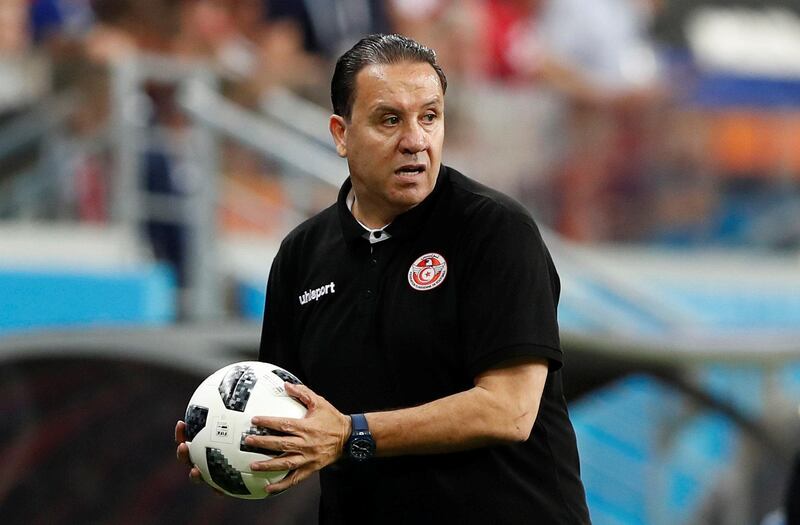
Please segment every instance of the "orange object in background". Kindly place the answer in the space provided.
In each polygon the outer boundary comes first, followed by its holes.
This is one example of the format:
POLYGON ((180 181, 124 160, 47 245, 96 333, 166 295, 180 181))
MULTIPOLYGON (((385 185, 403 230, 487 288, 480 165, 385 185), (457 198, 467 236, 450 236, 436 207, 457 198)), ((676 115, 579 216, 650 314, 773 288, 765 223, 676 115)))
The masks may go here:
POLYGON ((283 231, 285 219, 284 214, 287 207, 287 201, 279 179, 266 177, 262 174, 256 173, 229 173, 224 177, 221 189, 222 193, 221 198, 220 221, 222 229, 227 232, 277 234, 283 231))
POLYGON ((800 178, 800 112, 771 112, 737 111, 735 112, 713 113, 705 115, 709 128, 709 146, 713 164, 719 174, 732 176, 743 175, 750 177, 755 175, 770 176, 791 174, 792 178, 800 178))

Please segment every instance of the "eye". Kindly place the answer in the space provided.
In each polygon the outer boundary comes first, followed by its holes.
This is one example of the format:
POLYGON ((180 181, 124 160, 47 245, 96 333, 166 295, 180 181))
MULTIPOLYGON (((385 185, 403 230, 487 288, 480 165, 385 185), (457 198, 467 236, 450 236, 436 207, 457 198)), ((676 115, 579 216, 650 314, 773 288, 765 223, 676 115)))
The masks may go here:
POLYGON ((434 122, 437 118, 437 114, 433 113, 427 113, 423 116, 423 120, 428 123, 434 122))
POLYGON ((397 116, 396 116, 391 115, 384 118, 383 123, 387 125, 393 126, 399 124, 400 120, 397 116))

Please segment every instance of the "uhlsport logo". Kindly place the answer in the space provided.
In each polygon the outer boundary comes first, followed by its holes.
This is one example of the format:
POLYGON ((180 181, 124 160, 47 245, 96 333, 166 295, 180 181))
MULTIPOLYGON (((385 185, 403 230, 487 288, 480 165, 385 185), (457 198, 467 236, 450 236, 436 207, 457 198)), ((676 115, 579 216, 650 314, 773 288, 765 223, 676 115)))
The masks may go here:
POLYGON ((301 305, 305 305, 311 301, 319 301, 324 296, 328 294, 335 294, 335 284, 333 281, 328 284, 312 289, 306 291, 297 297, 301 305))
POLYGON ((408 273, 408 281, 411 287, 417 290, 423 291, 432 289, 440 285, 445 279, 447 272, 447 264, 443 256, 437 253, 429 253, 419 257, 411 266, 408 273))

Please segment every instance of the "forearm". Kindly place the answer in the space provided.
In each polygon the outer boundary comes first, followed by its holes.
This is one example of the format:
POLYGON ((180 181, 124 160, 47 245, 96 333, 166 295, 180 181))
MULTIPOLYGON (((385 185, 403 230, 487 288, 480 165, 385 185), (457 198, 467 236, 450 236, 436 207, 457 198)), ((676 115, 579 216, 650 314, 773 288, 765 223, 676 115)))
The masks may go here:
MULTIPOLYGON (((471 389, 413 408, 366 414, 367 420, 374 439, 378 456, 391 456, 405 454, 430 454, 460 451, 492 444, 516 442, 528 439, 535 420, 548 372, 547 360, 538 358, 522 358, 480 374, 471 389)), ((341 458, 346 439, 352 431, 349 419, 326 400, 305 386, 286 383, 286 392, 307 407, 306 417, 300 419, 257 416, 252 419, 253 425, 279 431, 281 435, 247 436, 245 444, 282 452, 279 456, 251 464, 252 471, 292 471, 285 479, 269 486, 269 492, 280 492, 341 458)))
POLYGON ((433 401, 417 407, 384 412, 366 414, 370 430, 376 442, 376 455, 389 456, 409 454, 431 454, 461 451, 488 445, 524 441, 529 437, 538 411, 541 394, 547 374, 546 364, 528 364, 524 379, 520 381, 519 372, 510 384, 507 378, 500 378, 504 371, 497 371, 486 381, 480 381, 471 389, 433 401))

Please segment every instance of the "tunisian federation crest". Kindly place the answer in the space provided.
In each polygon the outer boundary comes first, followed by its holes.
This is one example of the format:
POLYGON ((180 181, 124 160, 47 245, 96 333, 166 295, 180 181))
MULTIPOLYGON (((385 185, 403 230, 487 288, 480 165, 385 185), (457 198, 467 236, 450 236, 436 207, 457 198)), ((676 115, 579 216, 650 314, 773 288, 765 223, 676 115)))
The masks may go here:
POLYGON ((410 268, 408 274, 408 281, 411 287, 416 290, 423 291, 432 289, 440 285, 445 279, 447 272, 447 264, 443 256, 437 253, 428 253, 417 258, 410 268))

